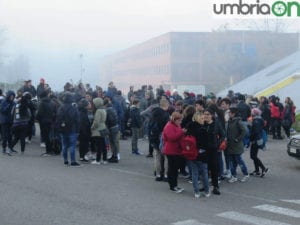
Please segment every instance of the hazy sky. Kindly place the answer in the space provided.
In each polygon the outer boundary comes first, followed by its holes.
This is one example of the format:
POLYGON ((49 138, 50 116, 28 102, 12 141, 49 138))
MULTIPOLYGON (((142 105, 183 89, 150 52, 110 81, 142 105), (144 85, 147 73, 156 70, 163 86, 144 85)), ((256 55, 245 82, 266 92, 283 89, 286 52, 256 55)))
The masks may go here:
MULTIPOLYGON (((86 0, 0 0, 0 27, 6 28, 6 51, 11 57, 22 53, 30 59, 31 77, 36 84, 40 77, 44 77, 49 84, 58 88, 62 88, 63 84, 71 79, 77 82, 80 78, 80 60, 79 55, 83 53, 83 66, 85 70, 83 77, 83 82, 99 82, 99 65, 102 56, 120 50, 170 31, 209 31, 223 23, 223 20, 212 18, 211 2, 206 0, 86 0)), ((99 84, 106 87, 106 84, 99 84)))
POLYGON ((0 0, 0 25, 6 29, 6 52, 11 58, 22 53, 30 59, 31 77, 36 83, 42 76, 49 82, 51 86, 62 87, 63 83, 72 79, 77 82, 80 78, 80 62, 79 55, 83 53, 83 66, 85 70, 83 77, 84 82, 97 82, 99 75, 99 64, 102 56, 128 47, 164 33, 172 31, 200 31, 209 30, 216 23, 209 19, 210 13, 210 7, 206 1, 192 0, 74 0, 0 0))

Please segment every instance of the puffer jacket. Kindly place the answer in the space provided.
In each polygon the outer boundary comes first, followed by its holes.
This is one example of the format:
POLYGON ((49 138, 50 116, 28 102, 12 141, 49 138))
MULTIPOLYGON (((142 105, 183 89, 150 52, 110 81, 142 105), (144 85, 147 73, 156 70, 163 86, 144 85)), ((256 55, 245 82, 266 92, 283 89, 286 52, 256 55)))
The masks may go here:
POLYGON ((174 123, 170 121, 169 121, 164 128, 163 131, 162 135, 163 139, 163 153, 166 155, 181 155, 182 153, 180 142, 184 135, 184 133, 181 127, 182 126, 178 126, 174 123))
POLYGON ((100 132, 99 131, 104 129, 106 128, 106 124, 105 124, 107 113, 106 115, 106 110, 103 104, 103 99, 101 98, 95 98, 94 100, 93 98, 93 103, 96 109, 96 110, 91 128, 91 136, 94 137, 100 136, 100 132))
POLYGON ((234 117, 228 121, 227 138, 227 150, 226 150, 228 154, 242 154, 244 150, 244 148, 243 139, 246 134, 246 129, 242 123, 240 117, 234 117))

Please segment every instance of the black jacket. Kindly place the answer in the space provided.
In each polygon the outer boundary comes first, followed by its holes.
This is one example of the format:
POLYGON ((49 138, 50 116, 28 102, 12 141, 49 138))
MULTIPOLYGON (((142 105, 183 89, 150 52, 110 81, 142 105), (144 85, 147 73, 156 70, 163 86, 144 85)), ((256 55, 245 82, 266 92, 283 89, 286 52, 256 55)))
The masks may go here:
POLYGON ((79 133, 79 128, 80 122, 79 113, 77 107, 71 103, 67 102, 69 103, 65 103, 58 109, 57 116, 56 124, 58 128, 58 131, 63 134, 78 133, 79 133), (63 127, 62 124, 65 124, 63 127))
POLYGON ((90 121, 88 117, 88 110, 85 108, 78 108, 79 112, 80 123, 79 126, 79 138, 84 138, 82 137, 89 138, 91 135, 91 125, 90 121))
POLYGON ((194 122, 189 123, 186 134, 194 136, 196 138, 197 148, 200 151, 196 160, 199 161, 201 161, 207 163, 207 145, 208 133, 206 128, 205 125, 202 125, 197 122, 193 121, 194 122))
POLYGON ((49 97, 45 97, 43 98, 42 98, 38 108, 37 115, 36 113, 36 118, 39 122, 40 123, 53 123, 55 120, 56 112, 56 108, 54 104, 50 99, 49 97))
POLYGON ((130 107, 130 111, 131 127, 134 128, 141 128, 143 124, 141 115, 140 114, 140 109, 133 105, 130 107))

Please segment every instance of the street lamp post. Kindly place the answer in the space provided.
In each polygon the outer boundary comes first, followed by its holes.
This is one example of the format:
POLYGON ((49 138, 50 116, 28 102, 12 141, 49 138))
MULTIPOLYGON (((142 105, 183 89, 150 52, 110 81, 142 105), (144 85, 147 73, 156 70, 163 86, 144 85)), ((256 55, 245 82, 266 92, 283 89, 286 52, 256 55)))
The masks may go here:
POLYGON ((82 82, 83 68, 83 54, 82 53, 79 55, 80 59, 80 79, 82 82))

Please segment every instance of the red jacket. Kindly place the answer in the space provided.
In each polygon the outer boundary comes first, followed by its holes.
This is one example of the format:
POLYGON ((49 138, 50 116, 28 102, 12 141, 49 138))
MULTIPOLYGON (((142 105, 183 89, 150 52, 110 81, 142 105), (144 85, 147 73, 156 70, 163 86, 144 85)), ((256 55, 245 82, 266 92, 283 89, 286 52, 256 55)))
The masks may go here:
POLYGON ((272 101, 270 104, 271 118, 280 119, 281 119, 281 114, 279 106, 276 106, 272 101))
POLYGON ((165 125, 165 126, 162 134, 164 146, 163 149, 163 153, 166 155, 181 155, 181 149, 180 142, 181 144, 181 139, 184 135, 184 133, 181 127, 177 125, 170 121, 165 125))

